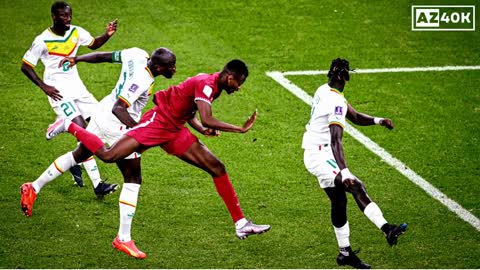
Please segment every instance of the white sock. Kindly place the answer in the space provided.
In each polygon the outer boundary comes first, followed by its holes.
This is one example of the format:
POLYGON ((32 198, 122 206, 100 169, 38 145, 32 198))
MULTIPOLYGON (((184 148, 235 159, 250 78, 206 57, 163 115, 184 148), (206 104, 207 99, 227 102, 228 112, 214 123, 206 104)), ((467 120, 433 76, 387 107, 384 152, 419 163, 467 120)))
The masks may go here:
POLYGON ((387 222, 383 216, 383 214, 381 210, 375 202, 371 202, 365 207, 364 212, 364 213, 370 221, 376 225, 380 230, 382 226, 387 223, 387 222))
POLYGON ((32 183, 36 193, 38 194, 43 187, 43 186, 52 181, 56 178, 75 165, 76 165, 72 152, 69 152, 59 157, 32 183))
POLYGON ((136 208, 139 191, 141 185, 137 184, 129 183, 125 183, 122 188, 119 200, 120 224, 118 234, 120 241, 125 242, 131 241, 131 227, 136 208))
POLYGON ((241 219, 236 222, 235 223, 235 227, 236 229, 240 229, 246 225, 248 221, 246 218, 243 218, 241 219))
POLYGON ((96 188, 101 181, 100 174, 98 169, 97 164, 95 160, 92 155, 92 157, 83 162, 82 164, 84 167, 88 175, 92 182, 93 186, 93 188, 96 188))
POLYGON ((349 238, 350 234, 350 232, 348 220, 345 225, 339 228, 333 226, 338 244, 339 247, 342 248, 350 246, 349 238))

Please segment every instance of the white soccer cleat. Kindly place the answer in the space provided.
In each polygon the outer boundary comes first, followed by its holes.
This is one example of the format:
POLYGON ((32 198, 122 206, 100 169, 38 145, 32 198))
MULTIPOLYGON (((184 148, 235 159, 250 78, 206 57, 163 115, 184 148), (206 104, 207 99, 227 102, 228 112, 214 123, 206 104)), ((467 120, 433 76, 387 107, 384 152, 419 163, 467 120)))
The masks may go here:
POLYGON ((251 235, 256 234, 261 234, 269 230, 270 230, 271 226, 269 225, 258 225, 254 224, 250 221, 248 221, 246 225, 239 229, 236 229, 236 236, 240 239, 244 239, 251 235))
POLYGON ((49 126, 46 133, 46 139, 49 140, 53 138, 59 134, 66 131, 65 122, 66 121, 62 118, 58 118, 53 124, 49 125, 49 126))

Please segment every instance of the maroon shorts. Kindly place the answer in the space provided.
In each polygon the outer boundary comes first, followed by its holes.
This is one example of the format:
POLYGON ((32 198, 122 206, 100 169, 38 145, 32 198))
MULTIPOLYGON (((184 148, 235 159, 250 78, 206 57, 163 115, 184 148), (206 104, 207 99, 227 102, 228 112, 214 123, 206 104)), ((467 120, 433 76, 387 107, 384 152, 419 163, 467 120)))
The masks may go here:
POLYGON ((197 142, 198 138, 190 132, 190 130, 184 126, 178 127, 173 127, 164 122, 155 110, 150 110, 143 116, 139 124, 125 134, 133 138, 142 145, 147 147, 159 146, 168 153, 179 157, 183 155, 193 143, 197 142))

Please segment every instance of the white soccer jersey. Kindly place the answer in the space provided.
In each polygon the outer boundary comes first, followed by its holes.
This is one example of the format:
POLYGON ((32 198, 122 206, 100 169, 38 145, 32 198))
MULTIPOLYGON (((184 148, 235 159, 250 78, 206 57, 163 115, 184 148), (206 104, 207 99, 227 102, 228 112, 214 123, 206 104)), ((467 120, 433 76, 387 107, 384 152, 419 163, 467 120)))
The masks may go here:
POLYGON ((36 37, 30 49, 24 54, 22 61, 26 64, 32 67, 36 66, 40 59, 45 67, 43 79, 46 84, 54 86, 59 90, 61 95, 65 97, 70 97, 75 96, 76 84, 80 84, 81 88, 85 88, 78 74, 76 65, 67 69, 68 61, 63 67, 58 67, 61 60, 65 57, 71 57, 75 56, 78 50, 79 46, 90 46, 96 40, 86 30, 78 26, 71 25, 69 30, 63 36, 59 36, 54 33, 48 28, 36 37))
POLYGON ((131 48, 120 51, 113 52, 113 63, 122 63, 122 69, 117 84, 110 94, 100 101, 99 108, 101 112, 94 117, 97 118, 102 118, 102 121, 113 122, 119 125, 123 125, 111 111, 115 102, 119 99, 126 103, 128 106, 128 111, 130 115, 134 120, 139 121, 143 109, 146 105, 154 85, 154 77, 147 66, 147 61, 149 57, 148 53, 138 48, 131 48))
POLYGON ((309 122, 306 126, 306 131, 303 137, 302 148, 307 149, 318 149, 318 145, 331 144, 331 139, 330 130, 329 126, 333 124, 341 126, 343 129, 345 126, 345 119, 347 111, 347 102, 342 93, 326 84, 324 84, 318 88, 314 96, 311 112, 311 117, 309 122))

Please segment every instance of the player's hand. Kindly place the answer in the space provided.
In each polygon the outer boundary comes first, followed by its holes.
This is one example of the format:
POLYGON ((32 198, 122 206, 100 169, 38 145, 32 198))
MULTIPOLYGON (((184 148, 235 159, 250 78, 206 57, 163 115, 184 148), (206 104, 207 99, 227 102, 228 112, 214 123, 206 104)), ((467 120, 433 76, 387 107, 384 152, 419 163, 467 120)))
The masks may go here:
POLYGON ((106 32, 108 36, 111 36, 116 32, 117 28, 118 19, 116 19, 113 21, 108 23, 106 27, 106 32))
POLYGON ((251 129, 253 125, 256 120, 257 116, 257 110, 254 111, 254 112, 248 119, 245 123, 242 128, 242 133, 244 133, 251 129))
POLYGON ((354 184, 356 177, 348 170, 350 169, 344 168, 346 169, 342 169, 340 172, 342 184, 347 188, 348 188, 354 184))
POLYGON ((380 122, 380 125, 385 127, 391 130, 392 129, 394 128, 393 123, 391 119, 385 118, 386 119, 382 119, 380 122))
POLYGON ((66 57, 64 58, 63 58, 60 62, 58 66, 59 68, 63 66, 64 66, 65 63, 69 62, 69 63, 66 67, 67 69, 73 67, 77 62, 75 57, 66 57))
POLYGON ((50 97, 54 100, 57 101, 61 100, 63 97, 60 93, 55 87, 48 85, 43 85, 41 89, 50 97))
POLYGON ((204 135, 208 137, 219 137, 220 135, 220 131, 215 129, 208 128, 204 130, 203 135, 204 135))

